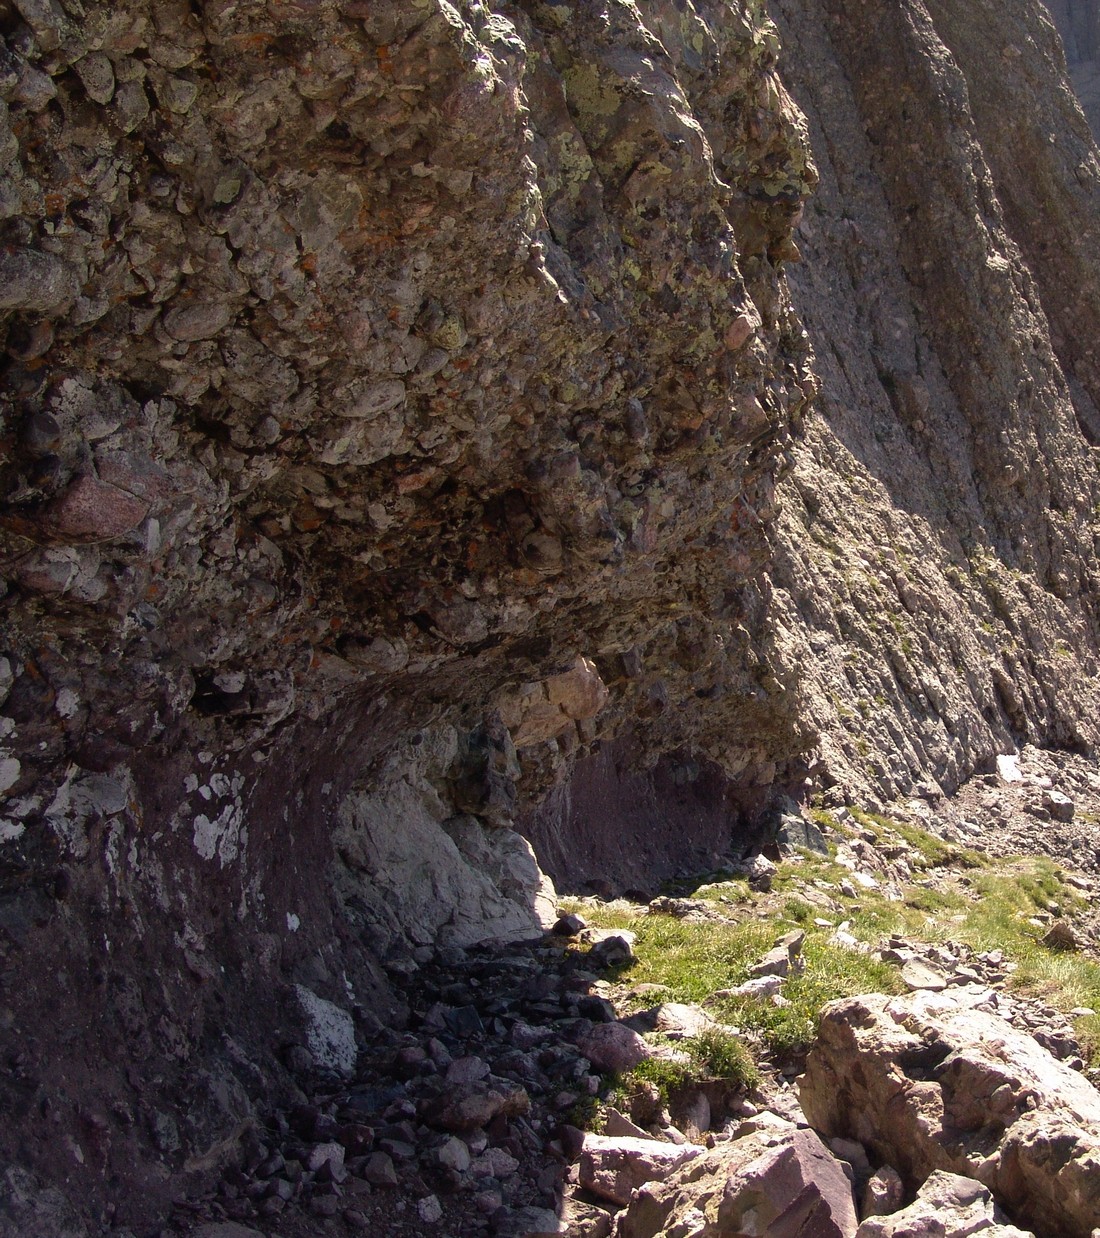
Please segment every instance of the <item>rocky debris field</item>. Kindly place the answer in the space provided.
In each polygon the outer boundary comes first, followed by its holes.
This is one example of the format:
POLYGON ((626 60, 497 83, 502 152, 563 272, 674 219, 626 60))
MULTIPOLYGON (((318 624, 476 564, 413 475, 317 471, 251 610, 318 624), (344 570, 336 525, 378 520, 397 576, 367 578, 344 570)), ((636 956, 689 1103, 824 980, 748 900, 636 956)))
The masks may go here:
POLYGON ((1094 760, 1073 754, 1025 747, 1019 755, 998 757, 996 771, 976 776, 953 798, 914 813, 914 821, 938 821, 941 834, 947 823, 956 836, 977 846, 988 854, 1001 855, 1038 850, 1061 862, 1089 873, 1100 873, 1100 842, 1096 830, 1100 819, 1100 777, 1094 760))
MULTIPOLYGON (((532 942, 427 951, 398 964, 410 1012, 404 1028, 375 1030, 340 1077, 342 1032, 317 1012, 313 1032, 286 1053, 300 1086, 300 1102, 274 1112, 243 1144, 239 1164, 205 1197, 180 1201, 161 1238, 303 1238, 319 1234, 570 1236, 577 1238, 709 1238, 745 1234, 874 1238, 1091 1235, 1100 1222, 1100 1098, 1096 1087, 1100 994, 1094 878, 1036 855, 993 861, 950 840, 965 832, 944 816, 938 835, 900 820, 844 809, 783 818, 769 853, 641 904, 567 899, 555 930, 532 942)), ((1009 820, 1044 794, 1063 794, 1084 814, 1094 787, 1071 761, 1056 780, 1044 771, 1055 758, 1026 754, 999 774, 1009 820)), ((970 789, 973 803, 987 803, 992 783, 970 789)))

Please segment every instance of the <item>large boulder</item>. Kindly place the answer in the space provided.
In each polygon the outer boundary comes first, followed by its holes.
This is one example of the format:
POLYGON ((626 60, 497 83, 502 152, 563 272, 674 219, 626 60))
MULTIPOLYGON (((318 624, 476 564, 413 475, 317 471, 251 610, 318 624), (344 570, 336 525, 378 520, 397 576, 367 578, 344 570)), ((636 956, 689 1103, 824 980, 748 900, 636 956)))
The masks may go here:
POLYGON ((1028 1232, 1003 1223, 990 1191, 977 1181, 937 1170, 923 1184, 915 1201, 908 1207, 888 1216, 866 1219, 858 1230, 855 1238, 968 1238, 972 1235, 980 1235, 984 1238, 1033 1238, 1028 1232))
POLYGON ((1100 1096, 1082 1076, 1060 1063, 1033 1039, 991 1013, 973 1007, 965 994, 916 992, 904 997, 864 996, 836 1002, 826 1007, 801 1087, 801 1104, 811 1124, 827 1135, 854 1137, 900 1171, 913 1189, 938 1169, 981 1180, 1013 1216, 1045 1234, 1087 1238, 1100 1223, 1100 1096))
POLYGON ((702 1155, 702 1149, 692 1144, 676 1144, 628 1136, 609 1136, 586 1134, 582 1148, 578 1171, 580 1185, 595 1195, 618 1205, 627 1205, 636 1189, 647 1183, 665 1179, 679 1167, 702 1155))
POLYGON ((766 1235, 770 1238, 849 1238, 857 1232, 857 1220, 850 1182, 839 1163, 813 1132, 783 1122, 752 1132, 701 1155, 660 1182, 640 1188, 620 1220, 619 1238, 668 1238, 688 1234, 695 1238, 736 1238, 741 1235, 766 1235))
POLYGON ((596 1069, 603 1072, 623 1072, 631 1070, 652 1055, 652 1050, 639 1034, 621 1023, 596 1024, 583 1031, 577 1038, 577 1047, 596 1069))

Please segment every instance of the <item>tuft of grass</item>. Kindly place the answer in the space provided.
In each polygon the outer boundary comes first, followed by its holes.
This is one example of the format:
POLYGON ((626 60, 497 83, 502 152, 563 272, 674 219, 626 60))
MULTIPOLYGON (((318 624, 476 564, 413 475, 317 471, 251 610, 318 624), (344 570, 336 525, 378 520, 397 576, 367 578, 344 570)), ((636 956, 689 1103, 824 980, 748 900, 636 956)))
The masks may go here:
POLYGON ((747 1088, 753 1088, 759 1081, 759 1071, 746 1045, 736 1036, 720 1028, 709 1028, 698 1037, 688 1042, 686 1048, 698 1072, 702 1076, 737 1082, 747 1088))
POLYGON ((618 1107, 628 1107, 640 1084, 649 1083, 658 1089, 662 1105, 667 1105, 671 1095, 702 1080, 722 1079, 751 1090, 759 1082, 760 1074, 749 1049, 736 1035, 721 1028, 709 1028, 698 1037, 676 1041, 677 1057, 655 1056, 644 1060, 638 1066, 611 1079, 606 1094, 606 1103, 618 1107))
POLYGON ((790 897, 784 900, 782 911, 784 917, 795 924, 804 925, 812 921, 815 914, 815 908, 803 899, 795 897, 790 897))

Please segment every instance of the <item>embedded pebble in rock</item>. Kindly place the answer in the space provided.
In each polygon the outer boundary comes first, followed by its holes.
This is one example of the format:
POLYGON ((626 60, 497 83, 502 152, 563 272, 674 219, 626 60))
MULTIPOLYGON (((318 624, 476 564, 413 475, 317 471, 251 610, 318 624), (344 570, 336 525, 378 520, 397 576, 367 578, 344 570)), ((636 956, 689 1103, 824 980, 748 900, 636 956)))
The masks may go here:
POLYGON ((0 311, 11 310, 31 311, 57 315, 74 302, 78 292, 78 272, 62 259, 52 254, 26 249, 16 249, 0 254, 0 311))
POLYGON ((48 517, 49 525, 59 536, 76 541, 103 540, 119 537, 136 528, 149 512, 149 506, 139 498, 113 486, 104 484, 93 477, 86 475, 76 479, 51 507, 48 517))

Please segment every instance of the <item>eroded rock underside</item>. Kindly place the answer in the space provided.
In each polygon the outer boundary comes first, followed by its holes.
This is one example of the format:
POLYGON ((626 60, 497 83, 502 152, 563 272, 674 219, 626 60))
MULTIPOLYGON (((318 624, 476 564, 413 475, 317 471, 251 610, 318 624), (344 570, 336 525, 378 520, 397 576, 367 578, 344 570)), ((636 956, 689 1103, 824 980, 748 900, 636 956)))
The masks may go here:
POLYGON ((0 1153, 99 1216, 148 1220, 215 1166, 241 1126, 290 1087, 279 1059, 310 1003, 333 1001, 361 1022, 400 1016, 399 977, 431 946, 532 933, 547 892, 529 845, 560 884, 642 887, 751 848, 776 797, 822 785, 840 800, 946 793, 1022 741, 1090 753, 1097 738, 1096 444, 1100 442, 1098 158, 1048 14, 1037 3, 639 3, 185 3, 0 0, 0 310, 6 338, 0 425, 5 656, 0 661, 0 949, 3 965, 0 1153))

